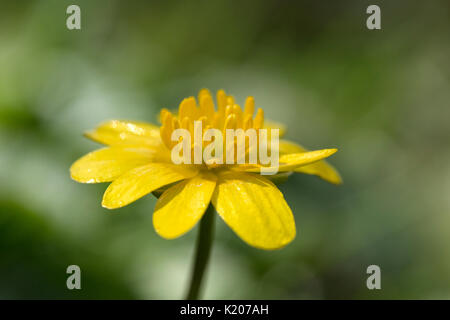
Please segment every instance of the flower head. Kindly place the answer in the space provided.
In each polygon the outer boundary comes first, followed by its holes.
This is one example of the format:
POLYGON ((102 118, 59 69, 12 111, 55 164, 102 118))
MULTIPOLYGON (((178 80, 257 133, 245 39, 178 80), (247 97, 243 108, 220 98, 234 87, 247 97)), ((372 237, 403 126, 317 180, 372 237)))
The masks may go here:
MULTIPOLYGON (((120 208, 152 192, 160 194, 154 210, 153 223, 157 233, 167 239, 179 237, 194 227, 211 203, 228 226, 245 242, 255 247, 265 249, 275 249, 283 247, 295 238, 296 229, 293 215, 282 194, 273 182, 274 176, 261 176, 261 168, 271 166, 258 160, 254 164, 235 162, 231 164, 218 161, 203 161, 192 163, 173 163, 172 152, 178 141, 173 139, 174 130, 182 128, 195 135, 195 122, 201 122, 201 138, 209 128, 225 133, 226 129, 253 129, 257 131, 266 128, 279 128, 281 136, 285 128, 264 121, 263 109, 255 109, 253 97, 247 98, 243 109, 221 89, 217 93, 217 110, 209 90, 204 89, 199 92, 198 101, 192 96, 181 101, 177 114, 164 109, 160 113, 161 127, 140 122, 112 120, 103 123, 85 136, 108 146, 83 156, 71 166, 71 177, 78 182, 87 183, 111 182, 103 196, 102 206, 109 209, 120 208)), ((332 149, 309 151, 291 141, 279 140, 279 165, 276 177, 294 172, 313 174, 335 184, 341 183, 341 178, 335 169, 323 160, 338 150, 332 149)), ((212 142, 202 140, 189 143, 191 150, 198 148, 203 152, 212 142)), ((235 139, 222 144, 220 150, 226 153, 237 148, 235 139)), ((248 159, 251 147, 246 146, 244 157, 248 159)), ((261 144, 260 135, 255 141, 258 148, 261 144)), ((237 161, 237 153, 233 152, 233 158, 237 161)), ((215 150, 211 155, 216 156, 219 152, 215 150)))

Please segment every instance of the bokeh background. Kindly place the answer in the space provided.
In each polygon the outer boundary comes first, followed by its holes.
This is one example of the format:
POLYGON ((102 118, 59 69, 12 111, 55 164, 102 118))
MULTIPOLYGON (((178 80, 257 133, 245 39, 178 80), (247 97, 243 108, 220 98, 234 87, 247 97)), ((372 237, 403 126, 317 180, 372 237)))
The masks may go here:
POLYGON ((280 251, 267 252, 247 246, 220 219, 216 219, 216 236, 203 297, 213 299, 443 299, 450 298, 450 51, 450 6, 448 1, 236 1, 232 0, 175 2, 167 1, 0 1, 0 298, 123 299, 183 299, 189 278, 197 228, 177 240, 167 241, 156 235, 151 222, 155 199, 152 194, 116 212, 103 209, 100 204, 105 185, 83 185, 70 180, 69 168, 73 161, 99 146, 82 137, 82 133, 105 119, 127 119, 154 122, 161 107, 175 108, 185 96, 195 95, 200 88, 225 89, 242 104, 247 95, 253 95, 268 117, 288 125, 287 137, 310 148, 338 147, 340 151, 329 160, 343 175, 344 185, 336 187, 309 175, 294 175, 281 188, 293 210, 299 233, 294 242, 280 251), (66 27, 66 7, 72 3, 81 6, 82 30, 69 31, 66 27), (381 6, 382 30, 369 31, 366 27, 366 7, 372 3, 381 6), (75 263, 82 269, 82 291, 66 289, 66 268, 75 263), (366 289, 366 268, 373 263, 382 267, 382 290, 366 289))

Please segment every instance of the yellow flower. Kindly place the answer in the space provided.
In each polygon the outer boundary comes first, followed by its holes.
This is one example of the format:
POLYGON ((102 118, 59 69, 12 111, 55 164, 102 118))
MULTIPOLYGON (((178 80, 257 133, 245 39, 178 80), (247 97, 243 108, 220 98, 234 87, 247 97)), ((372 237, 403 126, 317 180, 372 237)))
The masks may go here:
MULTIPOLYGON (((164 108, 160 115, 161 127, 140 122, 112 120, 102 123, 93 131, 86 133, 87 137, 108 147, 90 153, 75 162, 70 169, 72 178, 78 182, 89 183, 112 182, 104 194, 102 206, 109 209, 120 208, 152 192, 159 192, 160 196, 157 201, 153 217, 154 228, 159 235, 168 239, 179 237, 189 231, 202 217, 211 202, 225 223, 245 242, 255 247, 265 249, 275 249, 283 247, 295 238, 296 229, 293 215, 282 194, 272 181, 273 176, 263 176, 259 174, 261 165, 235 164, 174 164, 171 160, 171 149, 175 143, 171 139, 171 132, 179 127, 193 131, 193 121, 198 120, 205 124, 205 128, 215 128, 223 131, 227 128, 259 129, 275 127, 280 129, 280 137, 285 130, 279 124, 264 122, 263 109, 258 109, 254 117, 254 98, 247 97, 243 111, 222 89, 217 92, 217 110, 215 110, 213 99, 208 90, 202 89, 198 97, 198 105, 194 96, 182 100, 176 115, 164 108)), ((293 172, 298 172, 316 175, 332 183, 339 184, 342 180, 336 170, 323 160, 337 151, 336 149, 325 149, 310 152, 295 143, 280 139, 279 145, 280 161, 278 176, 293 172)))

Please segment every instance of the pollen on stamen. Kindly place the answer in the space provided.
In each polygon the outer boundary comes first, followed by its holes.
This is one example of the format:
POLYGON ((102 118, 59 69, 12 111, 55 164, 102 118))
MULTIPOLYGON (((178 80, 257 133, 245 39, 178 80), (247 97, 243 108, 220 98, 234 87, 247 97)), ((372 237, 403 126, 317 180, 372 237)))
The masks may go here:
MULTIPOLYGON (((210 92, 206 89, 202 89, 199 93, 198 98, 190 97, 183 99, 179 106, 177 113, 173 113, 166 109, 162 109, 160 113, 160 120, 161 124, 160 131, 160 135, 163 142, 168 149, 172 149, 178 142, 172 140, 172 132, 179 128, 188 130, 193 137, 194 133, 194 121, 202 121, 202 150, 213 141, 207 142, 203 141, 203 136, 206 130, 211 129, 217 129, 225 135, 226 129, 241 129, 245 130, 252 129, 258 130, 263 127, 264 119, 264 113, 262 109, 258 108, 254 117, 255 103, 253 97, 247 97, 245 104, 243 109, 237 104, 232 96, 226 94, 224 90, 219 90, 216 95, 216 102, 214 105, 214 100, 210 92)), ((236 148, 236 141, 233 141, 231 145, 223 141, 223 148, 224 154, 231 148, 236 148)), ((215 159, 211 159, 205 165, 215 167, 219 164, 213 163, 215 159)), ((191 148, 194 149, 194 139, 191 139, 191 148)))

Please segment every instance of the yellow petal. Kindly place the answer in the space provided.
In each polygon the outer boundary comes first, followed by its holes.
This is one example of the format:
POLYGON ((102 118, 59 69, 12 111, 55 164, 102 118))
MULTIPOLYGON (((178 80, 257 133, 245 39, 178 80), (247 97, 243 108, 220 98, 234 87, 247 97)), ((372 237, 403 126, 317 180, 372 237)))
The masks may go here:
POLYGON ((160 144, 161 142, 159 131, 159 127, 147 123, 131 121, 111 120, 103 123, 93 130, 85 133, 85 136, 97 142, 107 145, 134 145, 155 146, 160 144))
MULTIPOLYGON (((279 129, 279 137, 285 136, 284 135, 286 131, 286 127, 283 124, 265 119, 263 128, 268 129, 279 129)), ((270 134, 270 130, 268 130, 269 135, 270 134)))
POLYGON ((167 239, 172 239, 180 236, 192 229, 201 218, 208 207, 216 184, 216 178, 214 175, 205 173, 183 181, 178 183, 167 190, 160 196, 156 204, 153 219, 154 228, 159 235, 167 239))
POLYGON ((86 183, 95 183, 112 181, 121 175, 130 170, 148 163, 152 160, 156 151, 146 148, 120 147, 110 147, 91 152, 78 160, 71 166, 70 171, 72 179, 79 182, 86 183))
POLYGON ((232 230, 243 240, 250 245, 259 248, 268 250, 281 248, 289 243, 295 238, 296 232, 294 217, 282 194, 273 183, 261 176, 232 171, 220 175, 212 200, 217 212, 232 230))
POLYGON ((279 153, 280 155, 293 153, 297 153, 309 151, 307 149, 303 147, 296 143, 287 140, 283 140, 283 139, 279 141, 279 153))
POLYGON ((279 172, 290 171, 298 167, 313 163, 328 157, 337 152, 337 149, 334 148, 330 149, 324 149, 306 152, 281 155, 279 159, 280 164, 279 168, 279 172))
MULTIPOLYGON (((308 174, 315 175, 331 183, 338 184, 342 184, 342 179, 340 175, 336 169, 330 164, 326 161, 322 160, 309 165, 298 167, 294 169, 295 172, 308 174)), ((284 140, 280 140, 279 146, 279 150, 280 154, 285 154, 303 152, 307 151, 304 147, 292 142, 284 140)))
POLYGON ((135 168, 122 175, 111 183, 105 192, 103 199, 102 206, 106 208, 111 209, 122 207, 165 185, 181 180, 195 176, 198 171, 190 167, 180 165, 176 165, 165 163, 152 163, 135 168))
MULTIPOLYGON (((279 159, 279 165, 276 172, 283 172, 292 171, 298 167, 307 165, 318 161, 328 157, 337 152, 337 149, 321 149, 323 150, 318 150, 306 152, 289 154, 281 155, 279 159)), ((239 166, 233 166, 232 170, 237 171, 241 171, 259 173, 262 167, 261 165, 245 165, 239 166)), ((266 167, 267 171, 270 167, 266 167)))
POLYGON ((281 172, 276 174, 270 175, 266 175, 265 177, 276 185, 279 185, 287 181, 289 177, 293 172, 292 171, 289 171, 285 172, 281 172))

